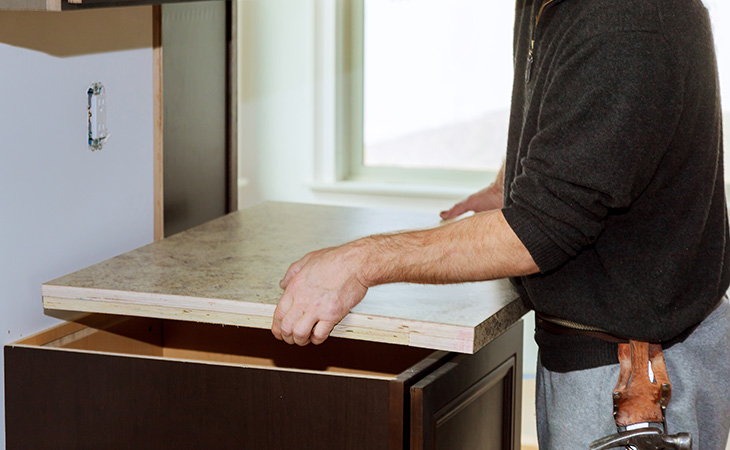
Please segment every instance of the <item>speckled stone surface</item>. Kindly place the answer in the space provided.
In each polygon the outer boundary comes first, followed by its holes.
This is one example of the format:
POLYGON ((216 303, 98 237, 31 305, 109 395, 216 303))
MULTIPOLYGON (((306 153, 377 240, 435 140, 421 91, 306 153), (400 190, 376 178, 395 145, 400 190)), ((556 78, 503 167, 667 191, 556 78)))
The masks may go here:
MULTIPOLYGON (((45 308, 102 312, 203 321, 265 328, 270 324, 274 308, 282 292, 278 285, 289 265, 310 251, 346 242, 359 237, 382 232, 439 226, 438 216, 367 209, 284 203, 265 203, 255 207, 232 214, 46 283, 43 287, 45 308)), ((339 326, 332 335, 468 352, 475 351, 514 323, 526 312, 507 280, 440 286, 398 284, 375 287, 339 326)))

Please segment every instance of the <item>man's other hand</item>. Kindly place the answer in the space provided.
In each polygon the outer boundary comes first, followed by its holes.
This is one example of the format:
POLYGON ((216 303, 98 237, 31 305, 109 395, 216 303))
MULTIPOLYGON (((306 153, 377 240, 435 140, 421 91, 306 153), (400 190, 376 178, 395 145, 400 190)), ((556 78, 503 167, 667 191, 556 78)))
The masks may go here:
POLYGON ((476 213, 499 209, 503 208, 504 175, 505 167, 503 163, 497 174, 493 183, 487 187, 471 195, 455 205, 450 209, 440 213, 441 219, 446 220, 454 218, 471 210, 476 213))
POLYGON ((503 191, 501 183, 495 183, 471 195, 455 205, 450 209, 440 213, 441 219, 446 220, 454 218, 469 211, 477 212, 481 212, 498 209, 501 209, 503 205, 503 191))
POLYGON ((318 345, 326 340, 337 323, 348 314, 350 310, 362 300, 367 291, 367 287, 358 277, 361 266, 358 246, 351 243, 344 246, 324 249, 310 253, 290 266, 280 285, 285 291, 279 301, 275 311, 272 326, 272 332, 276 338, 291 344, 303 346, 311 343, 318 345))

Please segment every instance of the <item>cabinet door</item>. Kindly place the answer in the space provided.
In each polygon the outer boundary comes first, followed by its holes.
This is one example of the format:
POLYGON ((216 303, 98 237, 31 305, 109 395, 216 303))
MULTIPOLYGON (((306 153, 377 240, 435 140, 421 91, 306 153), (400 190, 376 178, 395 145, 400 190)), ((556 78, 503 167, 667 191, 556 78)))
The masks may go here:
POLYGON ((483 449, 520 450, 520 422, 522 362, 522 323, 519 322, 474 355, 458 355, 411 388, 411 449, 433 449, 464 450, 483 449))

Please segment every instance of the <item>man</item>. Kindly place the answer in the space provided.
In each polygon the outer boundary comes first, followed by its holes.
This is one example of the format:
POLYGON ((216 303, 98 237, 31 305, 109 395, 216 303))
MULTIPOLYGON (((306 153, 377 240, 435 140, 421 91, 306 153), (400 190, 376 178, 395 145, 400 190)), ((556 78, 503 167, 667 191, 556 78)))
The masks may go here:
MULTIPOLYGON (((730 422, 730 306, 722 298, 730 283, 730 251, 723 178, 721 120, 716 64, 708 15, 700 0, 518 0, 514 40, 515 72, 506 162, 495 184, 441 214, 447 219, 472 209, 478 214, 432 230, 368 237, 351 243, 311 253, 292 265, 280 284, 285 290, 276 309, 272 331, 277 338, 300 345, 323 343, 336 323, 361 300, 370 286, 391 282, 450 283, 511 277, 526 304, 542 318, 557 318, 604 330, 615 336, 662 343, 675 393, 667 413, 669 432, 692 432, 696 449, 724 449, 730 422)), ((585 449, 592 440, 614 433, 611 393, 618 376, 616 344, 583 335, 552 333, 538 326, 536 337, 539 347, 537 405, 540 448, 585 449)))

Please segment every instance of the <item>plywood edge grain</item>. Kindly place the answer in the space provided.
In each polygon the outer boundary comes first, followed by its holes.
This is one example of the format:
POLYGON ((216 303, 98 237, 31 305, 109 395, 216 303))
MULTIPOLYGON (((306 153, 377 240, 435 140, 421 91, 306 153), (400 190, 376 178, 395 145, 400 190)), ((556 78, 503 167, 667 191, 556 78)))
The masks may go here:
POLYGON ((0 10, 35 11, 62 11, 62 0, 0 0, 0 10))
POLYGON ((71 320, 62 323, 20 339, 9 345, 18 345, 39 346, 63 339, 76 333, 83 332, 82 330, 92 329, 94 330, 105 329, 130 319, 128 317, 118 316, 108 316, 91 314, 83 310, 78 316, 71 320))
POLYGON ((13 344, 6 345, 6 347, 38 350, 42 346, 44 351, 77 353, 104 356, 111 356, 161 361, 166 362, 180 362, 201 364, 205 365, 233 367, 245 369, 292 373, 299 374, 324 375, 328 376, 374 380, 393 381, 395 376, 374 372, 338 370, 334 368, 330 370, 321 370, 281 367, 269 365, 261 365, 210 360, 192 357, 177 357, 141 354, 131 352, 107 351, 62 347, 55 346, 47 347, 41 344, 20 341, 13 344))
POLYGON ((59 310, 92 312, 96 313, 126 315, 140 317, 149 317, 165 319, 216 323, 257 328, 267 328, 271 326, 271 315, 261 315, 250 312, 246 313, 221 310, 215 311, 208 309, 200 309, 193 307, 175 305, 160 303, 155 305, 149 304, 143 304, 116 299, 112 300, 100 298, 74 298, 44 296, 44 308, 59 310))
MULTIPOLYGON (((275 305, 242 301, 177 295, 101 289, 43 284, 42 291, 44 306, 50 309, 65 309, 56 306, 61 303, 68 306, 87 304, 96 302, 106 309, 118 304, 120 308, 133 311, 144 312, 155 308, 182 316, 189 313, 229 314, 235 314, 268 318, 270 324, 275 305)), ((71 311, 85 311, 84 309, 70 308, 71 311)), ((129 314, 137 316, 145 314, 129 314)), ((168 317, 172 319, 178 319, 178 317, 168 317)), ((240 325, 235 322, 230 325, 240 325)), ((208 323, 212 320, 203 320, 208 323)))
POLYGON ((154 5, 152 9, 153 37, 153 126, 154 130, 153 141, 153 224, 154 241, 164 239, 164 189, 163 184, 164 180, 163 173, 163 58, 162 35, 162 10, 160 5, 154 5))
POLYGON ((227 93, 226 97, 227 113, 227 155, 228 159, 227 199, 227 211, 232 212, 238 210, 238 110, 238 1, 227 2, 227 18, 226 22, 227 32, 227 64, 226 77, 227 93))
MULTIPOLYGON (((53 310, 78 311, 214 323, 259 328, 270 329, 275 305, 231 300, 96 289, 49 285, 45 284, 42 288, 44 307, 53 310)), ((350 313, 336 326, 331 335, 337 337, 402 345, 463 353, 473 353, 475 333, 473 327, 433 323, 354 313, 350 313)))
MULTIPOLYGON (((121 324, 129 320, 129 317, 119 316, 93 316, 103 320, 104 321, 99 321, 97 326, 87 326, 82 323, 75 323, 75 325, 82 325, 82 328, 76 330, 47 341, 41 345, 48 347, 62 348, 74 342, 78 341, 115 325, 121 324)), ((44 340, 49 338, 51 336, 45 335, 44 340)))
POLYGON ((66 322, 21 339, 13 343, 8 345, 12 346, 19 345, 23 346, 25 345, 34 346, 43 345, 48 342, 56 340, 87 328, 84 324, 73 322, 66 322))

